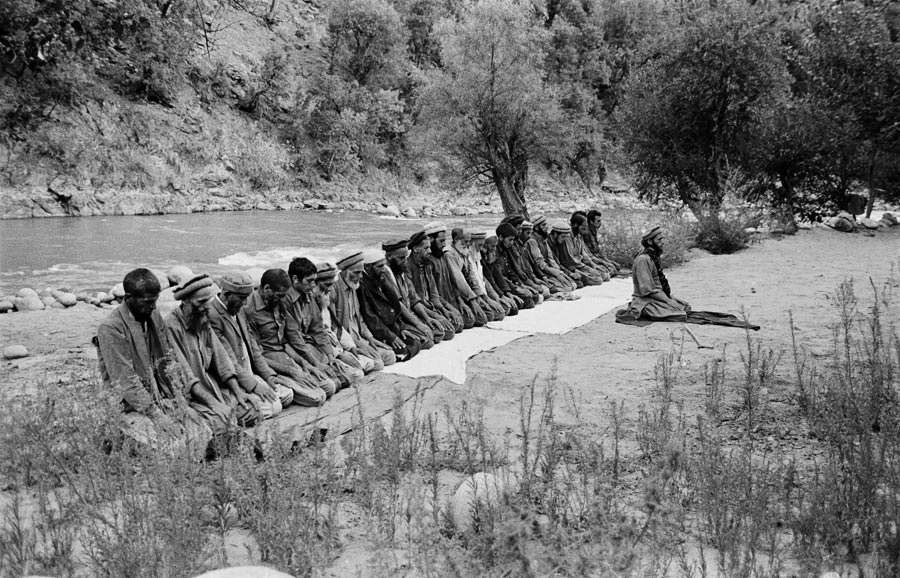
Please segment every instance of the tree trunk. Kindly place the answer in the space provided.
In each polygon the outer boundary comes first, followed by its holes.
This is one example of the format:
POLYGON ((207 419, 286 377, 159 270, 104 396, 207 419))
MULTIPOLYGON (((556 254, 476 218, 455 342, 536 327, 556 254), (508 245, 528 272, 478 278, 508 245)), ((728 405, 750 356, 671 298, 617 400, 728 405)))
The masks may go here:
POLYGON ((499 193, 504 212, 508 216, 518 214, 522 215, 528 218, 527 207, 523 197, 516 189, 512 181, 508 176, 500 174, 499 171, 495 171, 494 179, 494 183, 499 193))
POLYGON ((877 151, 873 145, 873 150, 870 156, 870 159, 867 171, 867 185, 869 189, 868 198, 865 211, 865 218, 871 218, 875 197, 874 177, 876 160, 877 158, 877 151))

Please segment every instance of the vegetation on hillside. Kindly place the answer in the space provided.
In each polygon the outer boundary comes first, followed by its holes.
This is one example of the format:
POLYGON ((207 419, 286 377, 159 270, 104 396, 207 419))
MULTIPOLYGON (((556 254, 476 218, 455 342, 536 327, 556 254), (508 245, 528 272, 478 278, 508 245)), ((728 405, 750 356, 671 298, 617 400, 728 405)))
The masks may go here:
POLYGON ((326 181, 382 172, 420 183, 433 178, 473 180, 495 186, 507 212, 525 212, 529 176, 537 171, 588 187, 600 182, 611 163, 632 170, 640 192, 649 200, 672 199, 685 203, 699 219, 717 221, 727 193, 768 201, 786 221, 847 206, 849 191, 861 187, 889 199, 898 199, 900 175, 900 10, 889 0, 787 2, 628 0, 477 0, 348 0, 321 6, 295 0, 73 0, 0 0, 0 150, 2 186, 30 185, 63 176, 96 188, 181 189, 222 181, 219 167, 251 190, 315 186, 326 181), (230 56, 245 49, 254 54, 239 68, 230 56))

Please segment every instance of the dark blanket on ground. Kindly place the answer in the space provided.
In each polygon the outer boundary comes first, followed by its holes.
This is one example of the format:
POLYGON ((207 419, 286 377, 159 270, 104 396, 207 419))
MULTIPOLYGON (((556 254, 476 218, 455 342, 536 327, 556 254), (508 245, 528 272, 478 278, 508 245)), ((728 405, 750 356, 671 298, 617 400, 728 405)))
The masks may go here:
POLYGON ((643 327, 656 322, 679 322, 706 325, 707 324, 744 328, 748 328, 755 331, 759 330, 760 326, 747 323, 746 321, 734 315, 710 311, 692 311, 684 315, 678 315, 662 318, 653 318, 642 316, 635 316, 634 312, 626 308, 616 311, 616 323, 643 327))

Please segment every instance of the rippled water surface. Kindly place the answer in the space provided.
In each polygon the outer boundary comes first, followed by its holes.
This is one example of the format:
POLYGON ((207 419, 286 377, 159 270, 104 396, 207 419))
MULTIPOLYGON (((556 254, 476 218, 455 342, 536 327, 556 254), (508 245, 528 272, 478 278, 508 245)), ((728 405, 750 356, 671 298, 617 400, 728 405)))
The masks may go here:
MULTIPOLYGON (((277 266, 284 267, 294 256, 306 256, 316 260, 333 260, 354 249, 375 245, 394 237, 407 237, 421 227, 424 220, 397 219, 356 212, 295 212, 250 211, 174 215, 61 218, 10 220, 0 221, 0 294, 11 293, 22 287, 69 287, 75 290, 107 290, 134 267, 143 266, 165 270, 175 264, 186 264, 196 272, 216 273, 230 268, 255 269, 277 266)), ((500 218, 495 215, 473 217, 451 217, 444 220, 448 223, 484 229, 492 227, 500 218)))

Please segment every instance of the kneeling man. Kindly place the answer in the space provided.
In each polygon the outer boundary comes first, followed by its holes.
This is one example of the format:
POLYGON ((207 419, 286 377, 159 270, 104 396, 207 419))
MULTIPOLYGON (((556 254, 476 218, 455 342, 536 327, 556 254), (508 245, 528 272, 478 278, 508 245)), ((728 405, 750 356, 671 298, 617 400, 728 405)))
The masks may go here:
POLYGON ((674 317, 685 317, 691 310, 689 303, 672 296, 670 286, 664 274, 660 259, 664 246, 664 238, 663 231, 659 226, 655 226, 643 236, 641 241, 643 249, 634 260, 632 271, 634 290, 632 300, 629 304, 627 311, 635 317, 642 317, 652 319, 670 319, 674 317))

